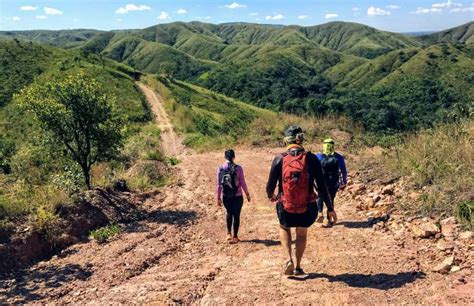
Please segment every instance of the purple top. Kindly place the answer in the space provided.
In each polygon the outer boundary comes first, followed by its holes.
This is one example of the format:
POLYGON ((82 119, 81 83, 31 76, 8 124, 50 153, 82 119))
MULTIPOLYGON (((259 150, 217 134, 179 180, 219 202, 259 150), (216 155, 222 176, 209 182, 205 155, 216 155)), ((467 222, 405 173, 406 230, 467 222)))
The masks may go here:
MULTIPOLYGON (((248 190, 245 179, 243 169, 240 165, 236 165, 236 175, 237 173, 236 182, 237 190, 235 195, 237 196, 241 196, 243 195, 242 190, 243 189, 246 195, 247 193, 248 195, 248 190)), ((217 197, 219 200, 222 196, 221 176, 221 169, 226 169, 229 167, 229 163, 227 161, 226 163, 219 167, 217 171, 217 197)))

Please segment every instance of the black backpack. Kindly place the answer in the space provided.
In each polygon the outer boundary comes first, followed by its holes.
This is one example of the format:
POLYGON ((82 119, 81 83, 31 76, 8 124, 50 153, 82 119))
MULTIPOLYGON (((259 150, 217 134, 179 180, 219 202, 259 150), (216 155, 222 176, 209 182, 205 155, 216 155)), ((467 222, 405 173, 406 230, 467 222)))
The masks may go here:
POLYGON ((237 192, 236 177, 236 165, 232 163, 230 163, 227 168, 221 167, 220 171, 221 175, 221 179, 220 183, 222 187, 224 197, 231 197, 235 196, 237 192))
POLYGON ((321 161, 321 165, 325 180, 328 186, 337 186, 337 185, 339 181, 339 162, 335 155, 323 155, 323 157, 321 161))

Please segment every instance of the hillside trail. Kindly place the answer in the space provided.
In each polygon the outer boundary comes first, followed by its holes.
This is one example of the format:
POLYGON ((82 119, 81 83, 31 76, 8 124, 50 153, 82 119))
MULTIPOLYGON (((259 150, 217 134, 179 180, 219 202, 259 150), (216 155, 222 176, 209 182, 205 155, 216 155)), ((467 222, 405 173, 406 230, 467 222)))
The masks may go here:
POLYGON ((156 121, 161 131, 161 140, 163 149, 165 154, 169 156, 176 156, 181 154, 184 152, 185 148, 182 143, 179 136, 174 132, 173 127, 164 108, 162 101, 160 96, 155 93, 152 89, 145 85, 141 83, 137 83, 140 89, 144 94, 150 105, 152 110, 156 117, 156 121))
MULTIPOLYGON (((290 279, 282 274, 284 259, 278 239, 278 223, 273 205, 266 200, 265 185, 272 158, 282 149, 260 148, 256 149, 236 148, 236 162, 243 166, 253 202, 244 204, 240 236, 243 242, 236 244, 225 243, 225 210, 215 204, 215 184, 216 169, 224 160, 221 152, 179 154, 180 163, 175 168, 177 181, 146 199, 142 208, 148 212, 147 218, 124 226, 124 231, 111 241, 101 245, 93 241, 72 246, 51 259, 37 264, 11 279, 10 287, 0 299, 0 303, 108 304, 123 303, 140 303, 151 304, 174 303, 222 304, 236 303, 391 304, 421 303, 430 304, 473 304, 473 283, 456 282, 456 276, 431 273, 424 263, 420 251, 424 246, 408 235, 397 236, 390 233, 374 231, 362 216, 356 212, 354 203, 344 191, 337 197, 336 206, 340 222, 329 230, 315 224, 309 231, 307 247, 302 264, 307 276, 290 279)), ((163 129, 168 129, 169 135, 163 139, 164 144, 174 144, 179 137, 174 134, 171 124, 162 117, 165 113, 158 96, 146 87, 141 85, 150 101, 163 129)), ((181 144, 167 152, 183 152, 181 144)))

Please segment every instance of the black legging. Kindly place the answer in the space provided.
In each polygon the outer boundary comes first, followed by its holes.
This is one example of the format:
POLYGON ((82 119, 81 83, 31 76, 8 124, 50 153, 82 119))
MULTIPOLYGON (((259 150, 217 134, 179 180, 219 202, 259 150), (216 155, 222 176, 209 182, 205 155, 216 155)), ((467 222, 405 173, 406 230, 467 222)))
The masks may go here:
MULTIPOLYGON (((328 191, 332 201, 333 207, 335 207, 334 202, 335 197, 338 190, 339 189, 335 187, 329 188, 328 186, 328 191)), ((322 213, 323 209, 323 200, 320 196, 317 201, 318 211, 320 213, 322 213)))
POLYGON ((243 196, 236 196, 234 197, 223 197, 223 202, 227 212, 226 216, 227 228, 227 233, 230 234, 232 229, 232 222, 233 224, 233 233, 234 237, 238 237, 238 232, 240 224, 240 215, 243 204, 243 196))

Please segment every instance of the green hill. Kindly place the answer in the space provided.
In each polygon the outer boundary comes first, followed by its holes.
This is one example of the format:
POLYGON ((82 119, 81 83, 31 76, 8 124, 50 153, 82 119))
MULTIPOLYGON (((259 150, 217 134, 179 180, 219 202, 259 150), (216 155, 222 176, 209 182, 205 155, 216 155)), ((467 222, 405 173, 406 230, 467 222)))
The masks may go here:
MULTIPOLYGON (((473 60, 470 40, 472 29, 472 23, 453 29, 429 35, 416 37, 382 31, 360 24, 344 22, 332 22, 312 27, 290 26, 278 26, 242 23, 210 24, 199 22, 174 22, 150 27, 143 29, 92 33, 79 44, 83 51, 95 54, 100 58, 107 58, 126 64, 142 72, 162 75, 194 84, 261 107, 300 114, 325 115, 329 113, 348 114, 353 118, 361 121, 370 129, 383 132, 387 130, 395 131, 428 125, 433 118, 423 110, 419 115, 421 124, 401 123, 399 117, 393 120, 377 115, 368 103, 359 103, 363 96, 368 96, 367 100, 379 105, 378 110, 385 110, 380 98, 374 98, 388 91, 395 95, 395 91, 404 90, 398 86, 408 79, 414 79, 412 97, 424 97, 417 101, 407 99, 416 105, 430 103, 437 106, 432 110, 442 115, 436 116, 436 120, 446 120, 446 113, 456 105, 469 109, 472 101, 472 78, 473 60), (432 99, 423 93, 437 86, 437 94, 447 94, 458 103, 445 102, 445 98, 432 99), (361 107, 359 115, 354 109, 354 105, 361 107)), ((65 45, 71 44, 67 37, 84 37, 87 33, 73 30, 60 35, 61 31, 45 32, 43 39, 49 34, 53 42, 58 37, 66 38, 65 45)), ((35 37, 32 30, 29 35, 22 33, 24 37, 35 37)))
POLYGON ((54 31, 46 30, 17 31, 0 31, 0 38, 7 39, 14 39, 30 41, 41 44, 48 44, 65 48, 77 47, 88 41, 94 37, 98 34, 102 32, 97 30, 77 29, 78 30, 58 30, 54 31))
POLYGON ((116 97, 115 105, 118 114, 122 115, 127 126, 132 127, 143 122, 151 120, 151 114, 148 106, 141 93, 135 85, 135 79, 140 75, 132 69, 122 64, 102 58, 97 55, 82 52, 78 50, 66 50, 53 47, 34 44, 30 42, 12 41, 0 41, 0 51, 2 63, 0 67, 2 75, 7 76, 0 79, 0 92, 2 104, 0 106, 0 168, 8 164, 8 162, 22 146, 29 146, 34 143, 38 146, 38 128, 30 116, 22 111, 12 98, 14 94, 19 92, 23 88, 35 82, 42 82, 47 80, 64 78, 65 75, 81 72, 99 81, 107 94, 116 97))
POLYGON ((474 22, 470 22, 463 25, 446 30, 434 33, 427 35, 420 36, 419 38, 423 43, 428 44, 448 43, 455 44, 459 43, 472 44, 474 43, 474 22))

